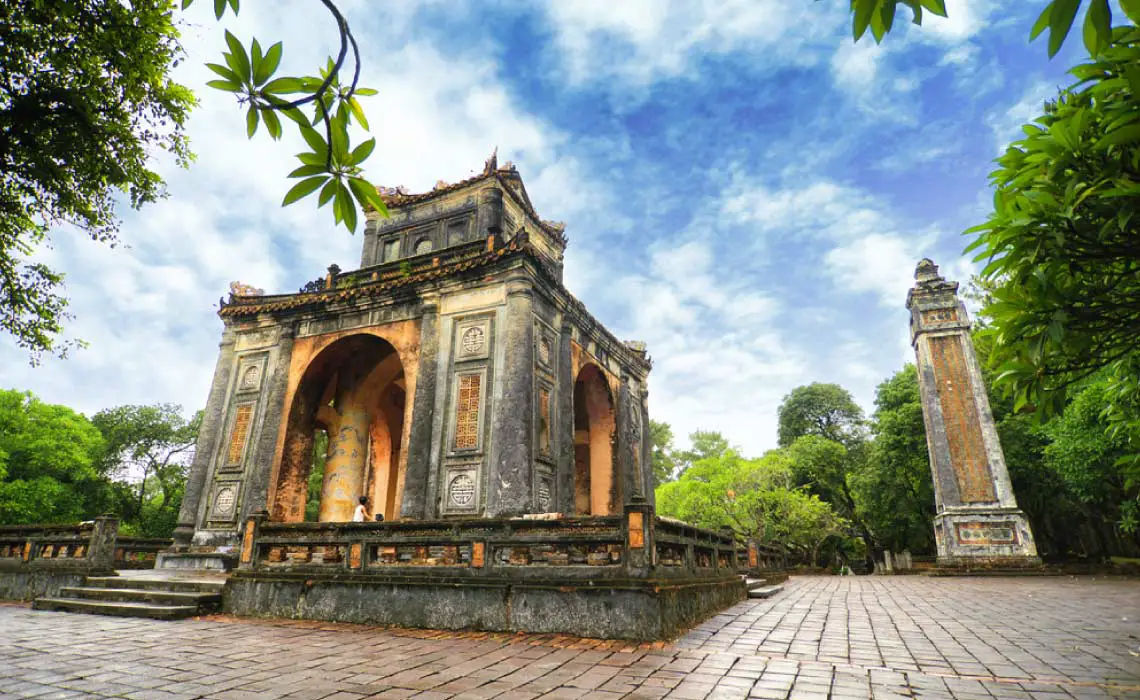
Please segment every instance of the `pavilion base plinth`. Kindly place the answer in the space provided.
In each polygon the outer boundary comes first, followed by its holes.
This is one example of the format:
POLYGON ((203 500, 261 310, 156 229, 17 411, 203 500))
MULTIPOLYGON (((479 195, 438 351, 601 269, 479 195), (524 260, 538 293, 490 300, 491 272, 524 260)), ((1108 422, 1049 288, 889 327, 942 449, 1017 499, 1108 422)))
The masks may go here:
POLYGON ((238 572, 230 578, 225 600, 225 612, 232 614, 396 626, 412 628, 565 634, 591 638, 658 640, 673 638, 717 612, 746 598, 745 585, 737 574, 702 580, 608 580, 599 582, 558 580, 513 580, 502 578, 389 577, 367 574, 326 575, 238 572))
POLYGON ((946 509, 935 517, 935 530, 938 549, 937 566, 943 573, 984 571, 997 572, 1011 571, 1022 572, 1043 571, 1028 522, 1023 512, 1016 508, 993 506, 963 506, 946 509))

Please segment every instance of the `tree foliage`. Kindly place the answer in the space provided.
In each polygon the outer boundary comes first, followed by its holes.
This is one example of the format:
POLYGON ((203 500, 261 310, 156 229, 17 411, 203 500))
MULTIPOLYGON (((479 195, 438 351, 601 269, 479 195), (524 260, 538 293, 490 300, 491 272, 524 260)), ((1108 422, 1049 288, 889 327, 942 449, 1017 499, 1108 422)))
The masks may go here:
POLYGON ((105 449, 102 436, 86 418, 66 407, 43 403, 31 394, 0 389, 0 524, 20 524, 74 522, 96 513, 108 501, 108 492, 98 466, 105 449))
POLYGON ((43 351, 67 352, 71 344, 55 345, 68 305, 60 293, 62 274, 44 264, 26 261, 36 247, 47 243, 49 230, 65 224, 96 240, 114 242, 118 231, 117 193, 125 193, 133 208, 163 196, 163 182, 147 161, 152 152, 165 151, 184 165, 190 158, 183 126, 195 101, 191 91, 169 79, 169 70, 182 55, 168 0, 142 0, 128 4, 112 0, 95 0, 77 3, 66 0, 12 0, 0 5, 0 330, 8 334, 36 360, 43 351))
POLYGON ((698 460, 674 481, 660 486, 656 493, 658 511, 663 515, 713 529, 728 527, 742 537, 774 545, 814 561, 827 538, 842 533, 845 524, 829 504, 795 486, 788 457, 780 452, 772 452, 758 459, 746 459, 732 448, 715 455, 698 460))
POLYGON ((1112 434, 1134 441, 1130 456, 1122 456, 1136 474, 1140 464, 1140 352, 1134 338, 1140 333, 1140 104, 1140 27, 1117 27, 1111 45, 1100 49, 1096 59, 1072 69, 1079 82, 1061 92, 1034 124, 1024 127, 1025 137, 1008 147, 991 178, 995 184, 994 211, 987 222, 969 231, 976 237, 968 249, 979 251, 976 259, 988 262, 980 277, 989 284, 990 299, 981 312, 989 319, 997 381, 1015 398, 1014 410, 1036 410, 1042 422, 1065 407, 1069 388, 1098 373, 1106 378, 1103 408, 1112 434))
POLYGON ((202 417, 201 410, 189 420, 183 418, 181 406, 169 404, 152 405, 125 405, 101 411, 93 416, 92 423, 102 435, 106 444, 102 472, 114 480, 135 483, 135 496, 130 503, 124 503, 120 516, 125 522, 137 524, 140 533, 150 536, 169 536, 175 526, 202 417))
POLYGON ((814 383, 809 385, 797 387, 785 396, 778 411, 778 444, 782 447, 788 447, 802 436, 813 435, 848 446, 862 439, 863 412, 846 390, 835 384, 814 383))
MULTIPOLYGON (((12 337, 35 365, 45 352, 64 356, 83 341, 58 339, 68 315, 61 272, 28 258, 64 225, 96 240, 114 245, 120 222, 116 204, 123 196, 136 209, 165 195, 164 183, 148 159, 163 151, 184 167, 192 160, 184 128, 196 99, 190 89, 171 80, 170 72, 184 56, 177 28, 178 5, 172 0, 92 0, 78 3, 65 0, 13 0, 0 6, 0 331, 12 337)), ((375 149, 375 138, 351 145, 351 133, 369 129, 359 98, 376 92, 357 85, 360 71, 358 46, 345 17, 331 0, 322 0, 340 37, 338 53, 307 77, 276 76, 284 54, 281 41, 266 48, 255 38, 247 46, 226 30, 223 62, 208 65, 220 77, 209 86, 233 93, 245 110, 245 130, 252 139, 261 124, 272 140, 283 136, 282 117, 295 126, 309 149, 297 156, 301 165, 288 175, 301 180, 285 194, 283 205, 316 194, 319 208, 331 202, 334 221, 355 232, 359 205, 387 213, 377 189, 364 178, 362 165, 375 149)), ((216 18, 240 9, 238 0, 214 0, 216 18)), ((182 0, 181 10, 191 6, 191 0, 182 0)))
POLYGON ((651 466, 655 486, 671 481, 675 477, 678 461, 674 455, 673 434, 671 427, 668 423, 657 421, 650 419, 650 437, 652 449, 652 462, 651 466))

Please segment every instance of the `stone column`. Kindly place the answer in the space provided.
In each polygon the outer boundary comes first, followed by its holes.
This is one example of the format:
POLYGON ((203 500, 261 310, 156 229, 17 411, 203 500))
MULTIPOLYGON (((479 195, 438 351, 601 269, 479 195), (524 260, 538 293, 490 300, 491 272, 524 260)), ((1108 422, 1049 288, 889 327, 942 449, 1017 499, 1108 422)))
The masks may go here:
POLYGON ((534 343, 533 294, 529 278, 518 276, 507 280, 507 299, 503 339, 506 349, 506 362, 498 369, 502 374, 502 395, 492 399, 492 451, 488 484, 487 515, 494 517, 525 514, 532 511, 533 487, 534 343))
POLYGON ((985 386, 969 334, 970 324, 965 307, 957 298, 958 283, 942 279, 934 262, 924 258, 916 267, 916 286, 909 292, 906 305, 911 314, 911 335, 916 354, 921 399, 936 497, 935 532, 940 566, 974 565, 1031 566, 1040 564, 1029 522, 1017 506, 989 405, 985 386))
POLYGON ((400 517, 404 519, 423 519, 430 516, 427 502, 432 446, 437 369, 439 349, 439 321, 438 306, 433 302, 425 302, 421 322, 421 334, 418 366, 407 452, 404 486, 400 517))
POLYGON ((329 426, 329 446, 320 500, 319 521, 324 522, 341 522, 350 521, 359 498, 363 493, 363 481, 368 449, 369 414, 360 401, 353 401, 342 409, 335 426, 329 426))
POLYGON ((111 515, 103 515, 95 518, 89 541, 87 546, 86 559, 94 567, 113 569, 118 529, 118 517, 111 515))
POLYGON ((187 549, 197 526, 197 519, 202 494, 212 467, 224 421, 227 395, 234 363, 234 339, 231 333, 227 330, 220 345, 220 350, 197 441, 195 454, 185 488, 177 525, 173 535, 176 549, 187 549))
POLYGON ((289 379, 289 373, 295 330, 291 325, 281 328, 271 370, 263 390, 266 394, 263 406, 263 416, 259 423, 260 431, 251 445, 253 454, 246 467, 247 484, 241 510, 237 520, 239 526, 249 514, 267 510, 267 496, 270 477, 273 471, 280 426, 287 419, 285 401, 289 379))
POLYGON ((642 478, 645 485, 645 495, 649 505, 655 507, 655 489, 656 485, 653 470, 652 438, 648 410, 648 391, 643 387, 639 393, 641 424, 642 424, 641 443, 639 447, 641 451, 642 478))
POLYGON ((636 400, 631 390, 628 376, 622 376, 619 393, 617 398, 615 435, 616 451, 616 464, 621 486, 620 490, 624 504, 632 503, 634 499, 644 499, 644 483, 640 475, 639 456, 641 424, 633 405, 636 400))
POLYGON ((574 407, 573 403, 574 383, 571 346, 571 326, 565 323, 561 329, 558 352, 556 383, 557 401, 556 445, 558 451, 556 457, 555 488, 557 499, 554 510, 567 514, 574 514, 574 480, 575 458, 574 431, 574 407))

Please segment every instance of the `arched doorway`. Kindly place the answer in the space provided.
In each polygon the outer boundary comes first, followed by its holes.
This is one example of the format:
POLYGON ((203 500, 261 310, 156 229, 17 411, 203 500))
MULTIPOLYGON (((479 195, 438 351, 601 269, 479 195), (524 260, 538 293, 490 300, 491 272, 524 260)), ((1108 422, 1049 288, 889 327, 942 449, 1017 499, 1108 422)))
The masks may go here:
POLYGON ((296 522, 304 519, 310 473, 314 464, 313 437, 322 430, 328 437, 320 488, 317 520, 324 522, 350 521, 360 495, 368 495, 371 511, 388 519, 396 518, 395 506, 406 396, 403 366, 395 349, 383 339, 363 334, 339 339, 320 352, 305 370, 290 405, 283 453, 270 517, 275 521, 296 522))
POLYGON ((614 403, 607 382, 597 365, 589 364, 582 368, 574 385, 574 443, 575 447, 574 496, 575 513, 582 515, 607 515, 616 511, 616 503, 620 502, 619 485, 615 477, 613 444, 615 425, 614 403))

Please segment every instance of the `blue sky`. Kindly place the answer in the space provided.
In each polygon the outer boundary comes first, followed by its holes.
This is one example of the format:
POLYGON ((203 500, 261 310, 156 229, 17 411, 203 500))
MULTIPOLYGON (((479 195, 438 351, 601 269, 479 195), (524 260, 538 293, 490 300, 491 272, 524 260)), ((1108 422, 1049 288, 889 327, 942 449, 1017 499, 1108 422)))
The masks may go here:
MULTIPOLYGON (((647 342, 655 364, 650 386, 650 416, 670 423, 680 438, 697 429, 716 429, 752 454, 775 446, 776 407, 791 388, 814 381, 839 382, 870 411, 876 385, 910 359, 904 299, 916 261, 927 255, 964 283, 973 268, 962 255, 964 229, 985 219, 991 195, 986 180, 995 156, 1066 79, 1063 71, 1082 56, 1078 30, 1054 60, 1027 33, 1045 1, 947 0, 950 18, 912 27, 905 9, 884 45, 851 42, 846 0, 657 0, 514 2, 503 0, 414 0, 397 3, 340 2, 364 50, 363 83, 381 92, 363 102, 379 144, 368 174, 376 182, 421 191, 479 170, 492 148, 517 164, 541 215, 568 223, 567 285, 615 335, 647 342)), ((189 11, 183 37, 190 57, 176 75, 202 97, 189 129, 198 161, 187 171, 162 162, 171 197, 137 212, 123 208, 122 246, 111 249, 61 229, 38 255, 66 273, 75 318, 67 333, 91 344, 65 361, 49 359, 34 369, 9 339, 0 339, 0 386, 25 389, 88 413, 123 403, 177 402, 190 411, 204 405, 221 335, 216 303, 235 279, 273 292, 294 290, 335 262, 348 269, 358 264, 360 233, 352 237, 309 203, 279 208, 298 144, 245 139, 241 114, 230 96, 206 89, 203 62, 217 60, 224 42, 205 1, 189 11)), ((244 3, 242 18, 225 22, 240 38, 285 41, 284 72, 310 71, 330 49, 333 27, 316 2, 244 3)))

